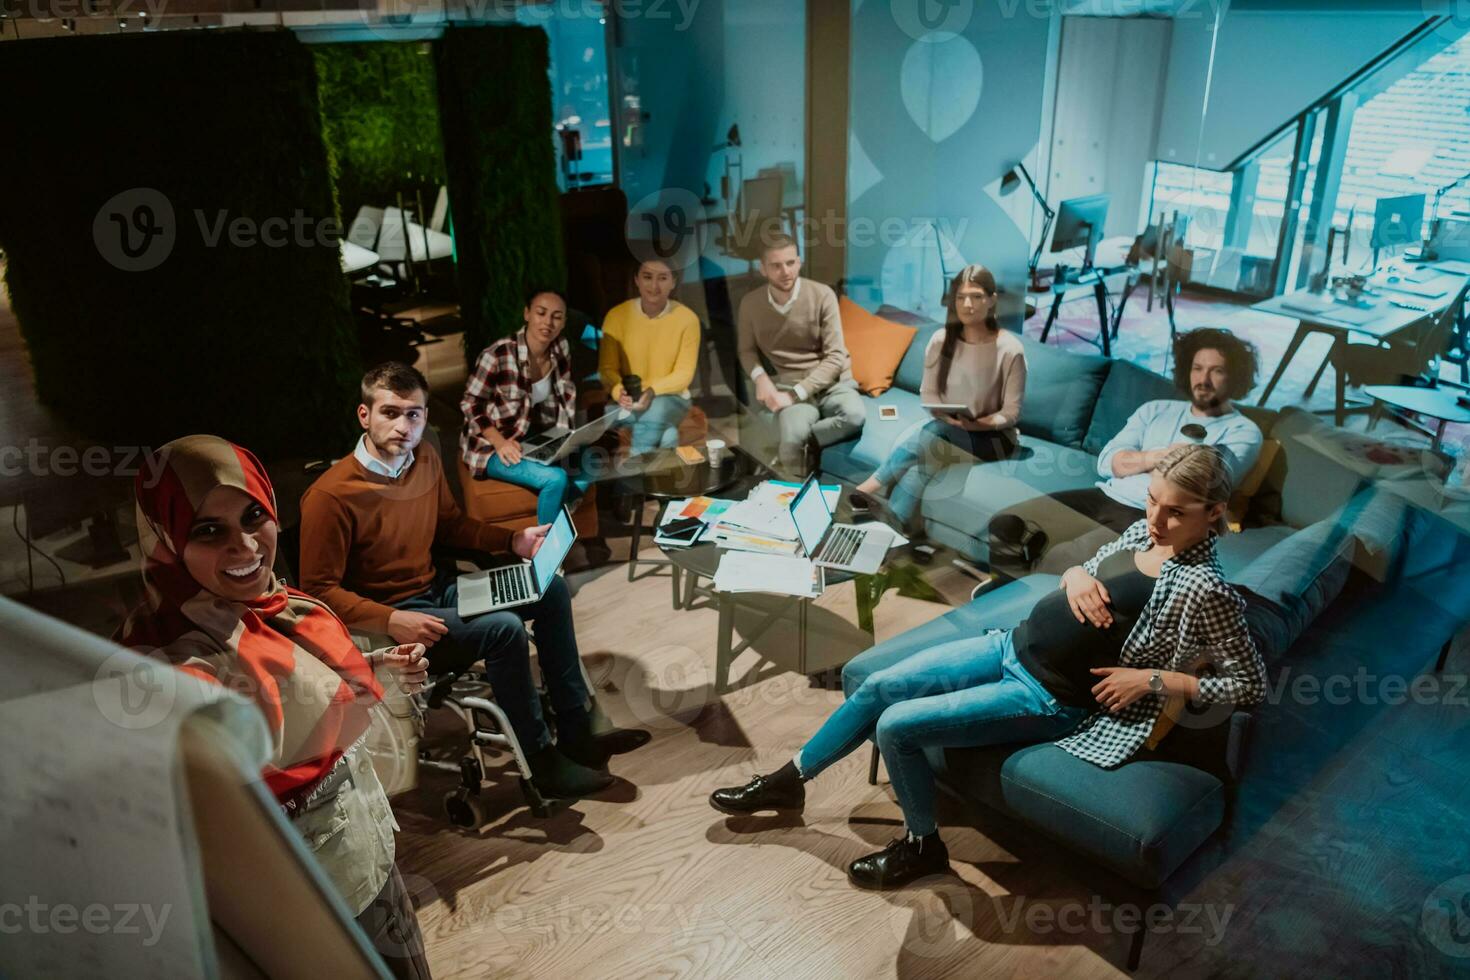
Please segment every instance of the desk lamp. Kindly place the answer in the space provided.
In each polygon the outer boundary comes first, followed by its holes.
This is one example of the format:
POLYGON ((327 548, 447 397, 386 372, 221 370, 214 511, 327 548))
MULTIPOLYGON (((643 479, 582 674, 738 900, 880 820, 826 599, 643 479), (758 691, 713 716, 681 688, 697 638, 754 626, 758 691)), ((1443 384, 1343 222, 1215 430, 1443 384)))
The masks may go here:
POLYGON ((1023 179, 1029 188, 1035 200, 1044 213, 1044 220, 1041 235, 1028 263, 1028 270, 1031 277, 1033 289, 1037 284, 1036 275, 1040 257, 1056 214, 1036 186, 1023 163, 1019 162, 1002 177, 999 189, 1000 196, 1008 196, 1020 186, 1023 179))

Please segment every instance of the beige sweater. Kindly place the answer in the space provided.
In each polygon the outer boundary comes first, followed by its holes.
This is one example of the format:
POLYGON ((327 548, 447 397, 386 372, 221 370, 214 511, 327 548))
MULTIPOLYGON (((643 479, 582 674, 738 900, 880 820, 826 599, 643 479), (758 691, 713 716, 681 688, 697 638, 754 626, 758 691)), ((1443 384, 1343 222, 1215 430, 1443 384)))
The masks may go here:
POLYGON ((999 413, 1006 421, 996 429, 1013 431, 1020 417, 1027 370, 1023 345, 1015 334, 1001 329, 993 342, 970 344, 961 339, 956 345, 944 393, 938 391, 938 368, 945 330, 936 330, 930 339, 925 351, 925 367, 921 389, 921 399, 927 403, 966 404, 976 419, 999 413))
POLYGON ((851 381, 850 358, 844 342, 836 294, 830 287, 802 277, 792 308, 783 315, 771 305, 768 286, 763 285, 743 296, 737 317, 738 355, 742 369, 748 376, 766 360, 778 384, 794 388, 799 385, 805 398, 813 399, 838 381, 851 381))

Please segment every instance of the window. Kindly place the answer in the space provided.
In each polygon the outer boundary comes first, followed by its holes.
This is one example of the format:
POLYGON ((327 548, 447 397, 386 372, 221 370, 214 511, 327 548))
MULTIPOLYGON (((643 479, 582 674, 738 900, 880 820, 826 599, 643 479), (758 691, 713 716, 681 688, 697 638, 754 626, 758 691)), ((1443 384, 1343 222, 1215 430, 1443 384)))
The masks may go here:
MULTIPOLYGON (((1363 101, 1354 113, 1334 213, 1334 225, 1346 228, 1351 215, 1353 248, 1366 260, 1374 220, 1374 205, 1377 199, 1424 192, 1427 221, 1436 189, 1447 186, 1470 170, 1470 35, 1447 46, 1363 101)), ((1443 219, 1470 210, 1470 182, 1445 195, 1438 213, 1443 219)))
POLYGON ((609 90, 605 18, 597 15, 601 8, 596 3, 560 4, 537 2, 517 7, 516 21, 547 30, 550 50, 550 74, 559 184, 563 190, 614 183, 614 168, 609 106, 609 90))

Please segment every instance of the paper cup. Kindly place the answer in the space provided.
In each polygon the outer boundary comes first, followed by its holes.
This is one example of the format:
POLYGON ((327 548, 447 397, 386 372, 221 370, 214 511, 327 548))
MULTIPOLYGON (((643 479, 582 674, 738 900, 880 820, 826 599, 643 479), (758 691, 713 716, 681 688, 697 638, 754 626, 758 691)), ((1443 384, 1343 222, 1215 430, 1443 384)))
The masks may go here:
POLYGON ((718 439, 710 439, 706 441, 706 451, 709 462, 711 466, 718 467, 722 465, 727 453, 725 441, 718 439))

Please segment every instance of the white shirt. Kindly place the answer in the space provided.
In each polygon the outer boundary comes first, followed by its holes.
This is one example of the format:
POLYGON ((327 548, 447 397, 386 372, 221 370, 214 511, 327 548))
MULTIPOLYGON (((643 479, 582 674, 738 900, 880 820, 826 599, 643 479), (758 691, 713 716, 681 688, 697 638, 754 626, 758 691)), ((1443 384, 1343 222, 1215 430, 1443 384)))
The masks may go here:
POLYGON ((784 316, 789 313, 796 300, 799 295, 800 290, 801 278, 798 277, 790 295, 784 304, 777 304, 768 285, 767 292, 768 301, 773 309, 784 316))
POLYGON ((542 404, 552 395, 552 377, 550 371, 540 380, 533 382, 531 390, 531 401, 533 405, 542 404))
POLYGON ((354 451, 354 456, 363 467, 372 473, 393 479, 397 479, 412 463, 414 458, 412 451, 406 452, 396 468, 391 469, 368 450, 366 433, 364 433, 354 451))

